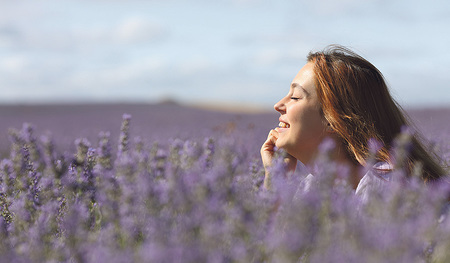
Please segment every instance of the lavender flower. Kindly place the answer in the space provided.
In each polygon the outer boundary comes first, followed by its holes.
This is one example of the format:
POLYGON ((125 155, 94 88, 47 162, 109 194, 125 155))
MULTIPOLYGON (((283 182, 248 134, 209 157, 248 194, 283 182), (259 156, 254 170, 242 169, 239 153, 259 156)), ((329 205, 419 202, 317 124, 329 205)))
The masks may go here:
POLYGON ((88 150, 91 146, 91 144, 88 139, 84 138, 78 138, 80 139, 76 139, 75 142, 74 142, 77 148, 77 151, 75 157, 76 164, 81 166, 83 165, 85 160, 86 160, 86 155, 88 151, 88 150))
MULTIPOLYGON (((446 262, 450 257, 450 219, 447 199, 450 188, 442 184, 424 186, 419 179, 422 172, 420 165, 416 166, 407 182, 391 182, 383 190, 375 189, 370 193, 370 197, 365 203, 345 181, 349 168, 336 164, 329 154, 334 146, 333 141, 326 141, 322 144, 312 180, 307 176, 311 171, 299 165, 295 173, 287 174, 282 149, 271 170, 273 190, 268 191, 260 187, 265 174, 257 151, 265 135, 253 128, 249 134, 243 132, 248 125, 239 120, 233 121, 241 132, 213 128, 201 135, 197 124, 192 135, 176 134, 165 139, 155 139, 152 135, 136 137, 130 148, 130 115, 124 115, 118 146, 113 148, 111 142, 114 133, 99 133, 97 145, 93 145, 86 139, 75 140, 75 149, 62 147, 61 143, 49 136, 36 140, 32 126, 25 125, 21 132, 15 131, 10 133, 11 148, 0 163, 0 253, 5 262, 96 262, 100 261, 117 262, 133 261, 168 262, 419 262, 446 262)), ((396 144, 396 169, 403 172, 404 159, 408 149, 408 135, 403 135, 396 144)), ((374 157, 380 146, 376 141, 369 141, 370 156, 374 157)), ((449 154, 448 145, 442 144, 442 155, 449 154)))
POLYGON ((129 128, 131 117, 132 116, 128 114, 124 114, 122 123, 120 136, 119 139, 118 151, 117 155, 119 159, 120 157, 120 156, 127 153, 129 146, 129 128))
POLYGON ((101 132, 99 135, 99 146, 97 150, 98 154, 98 164, 103 168, 109 170, 111 170, 113 166, 112 157, 112 148, 110 140, 110 133, 108 132, 101 132))
POLYGON ((213 139, 211 138, 206 138, 204 142, 204 146, 203 161, 202 161, 205 168, 210 168, 212 165, 213 157, 215 150, 215 144, 213 139))

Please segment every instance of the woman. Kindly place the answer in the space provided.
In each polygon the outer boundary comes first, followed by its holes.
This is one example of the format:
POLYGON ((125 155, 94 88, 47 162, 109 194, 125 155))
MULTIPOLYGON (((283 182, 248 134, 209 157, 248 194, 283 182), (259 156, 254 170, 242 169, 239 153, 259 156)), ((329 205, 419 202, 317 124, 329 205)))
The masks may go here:
MULTIPOLYGON (((394 140, 404 126, 410 125, 400 107, 392 98, 382 75, 376 67, 362 57, 343 47, 333 45, 320 52, 310 53, 307 58, 307 63, 298 73, 292 81, 288 95, 280 100, 274 107, 281 115, 279 119, 279 127, 271 130, 261 149, 261 154, 266 173, 264 184, 266 188, 270 187, 270 169, 276 148, 282 148, 287 154, 285 161, 289 170, 295 170, 297 160, 306 165, 312 164, 318 152, 318 148, 324 139, 328 137, 334 140, 336 146, 332 153, 335 160, 350 167, 350 183, 355 189, 371 183, 370 178, 365 175, 362 181, 359 172, 361 167, 365 167, 369 158, 369 151, 368 140, 373 139, 380 143, 381 147, 377 152, 375 158, 378 164, 372 169, 381 180, 390 180, 388 172, 395 166, 391 152, 394 140)), ((428 152, 414 135, 411 140, 412 146, 407 161, 408 174, 419 161, 423 168, 422 179, 426 182, 435 180, 443 176, 444 172, 435 159, 436 157, 428 152)))

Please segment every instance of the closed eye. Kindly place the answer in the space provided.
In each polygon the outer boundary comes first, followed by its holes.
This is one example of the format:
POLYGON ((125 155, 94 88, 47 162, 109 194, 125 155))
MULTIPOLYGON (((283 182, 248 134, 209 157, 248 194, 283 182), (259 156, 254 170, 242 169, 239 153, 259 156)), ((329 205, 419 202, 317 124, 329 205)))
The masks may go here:
POLYGON ((297 97, 292 97, 289 99, 294 100, 299 100, 301 98, 297 97))

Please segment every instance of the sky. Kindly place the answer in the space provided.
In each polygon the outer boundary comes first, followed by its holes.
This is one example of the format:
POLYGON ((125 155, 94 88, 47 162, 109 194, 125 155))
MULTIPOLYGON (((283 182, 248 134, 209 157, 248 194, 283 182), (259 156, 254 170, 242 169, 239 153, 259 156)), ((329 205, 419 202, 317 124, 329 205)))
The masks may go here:
POLYGON ((17 1, 0 0, 0 104, 129 102, 144 103, 162 100, 174 100, 187 103, 228 104, 244 106, 254 105, 269 108, 288 92, 290 82, 304 64, 308 51, 318 51, 330 44, 339 44, 349 47, 373 63, 384 75, 396 100, 405 107, 450 107, 450 21, 450 1, 444 0, 304 0, 184 0, 140 0, 105 0, 17 1))

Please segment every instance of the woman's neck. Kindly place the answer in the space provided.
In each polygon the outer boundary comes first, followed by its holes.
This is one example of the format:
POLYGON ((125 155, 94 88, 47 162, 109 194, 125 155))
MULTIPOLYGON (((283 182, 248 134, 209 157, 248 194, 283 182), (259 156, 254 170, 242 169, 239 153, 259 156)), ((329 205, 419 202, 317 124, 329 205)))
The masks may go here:
POLYGON ((356 189, 361 179, 360 173, 362 169, 362 167, 359 163, 355 163, 355 161, 349 156, 348 152, 345 147, 342 143, 336 143, 336 146, 332 153, 332 157, 336 162, 349 168, 348 181, 348 183, 353 187, 351 188, 356 189))

